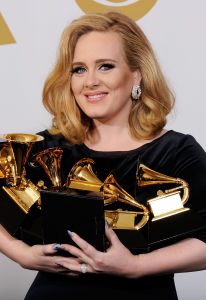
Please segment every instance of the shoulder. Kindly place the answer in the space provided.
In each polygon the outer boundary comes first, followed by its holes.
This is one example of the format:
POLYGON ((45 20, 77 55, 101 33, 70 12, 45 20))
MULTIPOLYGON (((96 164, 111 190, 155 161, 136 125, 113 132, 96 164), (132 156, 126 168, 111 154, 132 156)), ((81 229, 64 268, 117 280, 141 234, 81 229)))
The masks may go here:
POLYGON ((37 133, 37 134, 42 136, 44 139, 41 141, 34 143, 32 147, 32 154, 34 154, 41 151, 45 149, 56 147, 70 148, 72 145, 69 141, 65 139, 63 135, 59 134, 51 134, 48 130, 44 130, 37 133))
POLYGON ((177 177, 181 172, 192 165, 195 167, 198 165, 203 167, 201 168, 206 168, 206 154, 204 150, 200 144, 196 140, 192 135, 179 132, 171 130, 168 130, 165 134, 160 137, 149 144, 144 146, 141 153, 141 158, 145 164, 148 164, 151 168, 155 169, 160 172, 173 176, 177 177))
POLYGON ((169 154, 170 155, 175 156, 176 152, 187 151, 191 151, 194 149, 198 149, 198 151, 204 152, 203 148, 201 146, 193 136, 189 134, 179 132, 172 130, 168 130, 162 135, 158 138, 147 144, 143 148, 145 151, 145 147, 148 151, 155 151, 155 153, 165 154, 169 154))
POLYGON ((168 149, 169 149, 173 152, 173 156, 177 161, 181 160, 191 162, 192 160, 195 161, 206 161, 206 153, 205 151, 198 141, 197 141, 195 137, 190 134, 183 133, 175 131, 169 131, 167 137, 165 137, 165 142, 164 140, 165 145, 168 145, 168 149))
POLYGON ((193 135, 179 132, 171 130, 169 135, 168 136, 168 140, 173 144, 177 151, 186 151, 193 152, 194 150, 201 153, 205 153, 204 149, 203 148, 193 135))
POLYGON ((194 143, 195 142, 195 138, 191 135, 186 133, 179 132, 174 130, 168 130, 165 135, 165 138, 171 141, 175 142, 175 144, 183 143, 188 142, 194 143))
POLYGON ((44 140, 37 144, 40 146, 44 148, 57 147, 70 147, 71 145, 71 143, 67 140, 66 140, 64 136, 60 134, 51 134, 48 130, 44 130, 44 131, 39 132, 36 134, 43 136, 44 140))
POLYGON ((200 144, 195 137, 190 134, 186 134, 174 131, 170 134, 171 138, 170 140, 171 148, 173 153, 172 153, 174 169, 176 174, 181 177, 181 176, 187 178, 189 182, 191 176, 200 172, 205 181, 206 171, 206 152, 200 144))
POLYGON ((161 144, 171 149, 176 150, 184 150, 188 149, 192 150, 192 148, 199 149, 199 150, 204 152, 203 148, 202 147, 196 139, 195 137, 190 134, 180 132, 172 130, 168 130, 163 136, 161 136, 158 142, 160 142, 157 144, 161 144))

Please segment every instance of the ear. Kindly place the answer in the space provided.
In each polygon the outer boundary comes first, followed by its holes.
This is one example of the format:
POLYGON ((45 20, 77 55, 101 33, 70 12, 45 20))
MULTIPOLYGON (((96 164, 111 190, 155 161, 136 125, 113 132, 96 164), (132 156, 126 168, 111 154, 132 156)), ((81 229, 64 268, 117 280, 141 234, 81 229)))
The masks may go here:
POLYGON ((139 69, 133 72, 134 83, 132 84, 136 85, 140 85, 141 80, 142 78, 142 76, 139 69))

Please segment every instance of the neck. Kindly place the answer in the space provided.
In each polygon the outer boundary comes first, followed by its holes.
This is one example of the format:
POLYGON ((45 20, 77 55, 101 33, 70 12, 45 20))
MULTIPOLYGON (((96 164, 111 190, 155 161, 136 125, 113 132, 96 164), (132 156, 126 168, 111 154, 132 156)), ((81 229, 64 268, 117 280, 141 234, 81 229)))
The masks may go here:
POLYGON ((128 126, 117 125, 99 124, 95 124, 94 128, 86 140, 85 143, 88 147, 94 150, 105 151, 123 151, 130 150, 136 148, 140 145, 140 141, 138 141, 135 139, 131 137, 128 126))
POLYGON ((85 145, 86 145, 91 149, 99 151, 126 151, 138 148, 143 145, 150 142, 164 134, 167 131, 164 129, 156 136, 151 139, 137 139, 131 136, 128 126, 113 125, 111 126, 107 124, 98 124, 98 126, 95 125, 94 129, 93 129, 88 137, 85 141, 85 145))

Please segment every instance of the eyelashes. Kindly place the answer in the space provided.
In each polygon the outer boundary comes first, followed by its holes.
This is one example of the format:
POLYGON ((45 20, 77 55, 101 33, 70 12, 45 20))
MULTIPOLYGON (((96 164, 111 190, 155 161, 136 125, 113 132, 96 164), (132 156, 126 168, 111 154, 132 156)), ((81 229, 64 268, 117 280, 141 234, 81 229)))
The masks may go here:
POLYGON ((114 65, 109 63, 104 63, 106 64, 101 65, 100 69, 103 70, 107 71, 108 70, 113 69, 115 66, 114 65))
POLYGON ((82 67, 78 66, 80 67, 76 67, 71 70, 72 75, 73 74, 76 73, 77 74, 81 74, 85 72, 86 70, 86 68, 82 67))
MULTIPOLYGON (((75 67, 71 70, 72 75, 73 74, 78 74, 80 75, 86 72, 87 70, 88 69, 82 66, 77 66, 75 67)), ((103 71, 108 71, 114 68, 115 68, 114 64, 106 63, 103 64, 98 67, 98 70, 102 71, 105 72, 103 71)))

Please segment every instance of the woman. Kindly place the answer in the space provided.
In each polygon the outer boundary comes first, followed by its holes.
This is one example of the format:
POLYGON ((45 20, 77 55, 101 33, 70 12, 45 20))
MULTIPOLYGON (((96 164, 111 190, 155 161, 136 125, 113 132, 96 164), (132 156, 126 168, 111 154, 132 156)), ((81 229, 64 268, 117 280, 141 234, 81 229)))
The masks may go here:
MULTIPOLYGON (((109 12, 104 14, 86 15, 72 22, 65 30, 62 37, 58 59, 54 68, 46 82, 43 93, 43 101, 46 108, 51 114, 54 120, 52 129, 40 133, 45 139, 35 151, 51 147, 62 146, 68 149, 70 165, 84 157, 89 157, 97 161, 97 173, 102 181, 113 170, 117 171, 117 179, 127 191, 133 194, 136 185, 134 169, 139 159, 150 168, 173 177, 183 178, 189 183, 191 194, 190 207, 194 210, 200 209, 204 214, 206 207, 199 196, 206 193, 205 183, 206 175, 206 154, 193 137, 165 129, 166 118, 173 106, 174 98, 164 78, 149 42, 139 27, 127 17, 117 12, 109 12)), ((1 232, 1 251, 26 268, 40 270, 25 299, 66 299, 88 295, 92 299, 100 296, 134 296, 143 299, 177 299, 173 277, 173 273, 200 270, 206 268, 206 237, 205 232, 198 233, 167 246, 134 256, 120 241, 114 231, 106 225, 106 234, 110 244, 106 252, 100 252, 75 233, 67 231, 78 247, 66 244, 62 245, 29 246, 11 237, 2 227, 1 232), (60 249, 69 252, 73 257, 62 257, 54 254, 60 249)))

